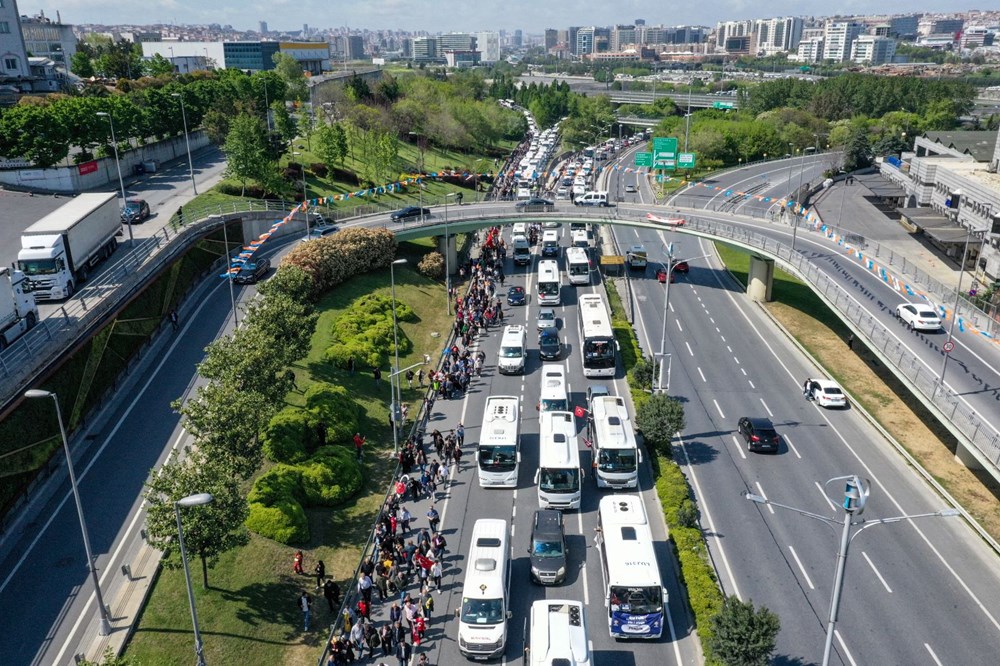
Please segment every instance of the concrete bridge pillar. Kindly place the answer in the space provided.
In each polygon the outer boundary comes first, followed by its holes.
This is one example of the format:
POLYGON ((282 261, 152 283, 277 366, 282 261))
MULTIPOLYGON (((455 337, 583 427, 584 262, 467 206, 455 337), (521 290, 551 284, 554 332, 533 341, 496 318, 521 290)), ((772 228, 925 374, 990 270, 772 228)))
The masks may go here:
POLYGON ((759 302, 768 302, 772 300, 772 293, 774 266, 773 260, 751 254, 749 267, 747 293, 750 298, 759 302))
POLYGON ((458 273, 458 266, 457 243, 455 234, 451 234, 446 249, 445 244, 445 236, 437 236, 438 251, 444 256, 446 251, 448 252, 447 256, 446 263, 452 275, 458 273))

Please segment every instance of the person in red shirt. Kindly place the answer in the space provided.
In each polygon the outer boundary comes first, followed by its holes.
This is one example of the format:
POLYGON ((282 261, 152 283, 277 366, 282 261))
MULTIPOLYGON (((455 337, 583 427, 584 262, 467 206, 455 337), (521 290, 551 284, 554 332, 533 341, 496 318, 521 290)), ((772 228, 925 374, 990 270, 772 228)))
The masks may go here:
POLYGON ((356 451, 356 455, 358 462, 362 462, 362 451, 366 438, 360 435, 360 433, 356 433, 353 438, 354 443, 356 451))

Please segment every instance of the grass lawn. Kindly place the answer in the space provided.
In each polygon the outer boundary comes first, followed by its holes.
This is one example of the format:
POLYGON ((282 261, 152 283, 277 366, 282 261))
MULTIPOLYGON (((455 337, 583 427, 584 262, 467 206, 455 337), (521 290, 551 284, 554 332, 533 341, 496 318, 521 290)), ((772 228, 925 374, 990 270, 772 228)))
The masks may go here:
MULTIPOLYGON (((210 591, 200 589, 200 563, 192 563, 197 609, 208 664, 316 664, 331 616, 322 597, 316 598, 314 579, 292 575, 292 558, 296 549, 254 535, 247 546, 224 555, 217 566, 209 571, 210 591), (294 603, 304 586, 315 596, 313 628, 307 635, 301 631, 301 614, 294 603)), ((334 290, 320 302, 321 314, 308 356, 293 367, 297 382, 287 401, 298 404, 306 387, 319 380, 345 385, 367 411, 363 426, 370 446, 365 488, 360 496, 346 506, 335 509, 307 509, 313 540, 299 546, 305 553, 305 569, 310 572, 318 559, 324 560, 328 574, 332 574, 344 590, 358 563, 393 470, 391 429, 388 425, 389 369, 383 368, 383 383, 376 389, 370 371, 352 377, 323 363, 322 356, 331 339, 332 321, 362 294, 390 291, 389 269, 358 276, 334 290)), ((165 569, 158 580, 127 652, 145 665, 188 665, 192 659, 193 637, 182 571, 165 569)), ((450 324, 442 285, 418 274, 410 264, 396 269, 396 299, 412 307, 419 321, 400 325, 413 343, 413 352, 399 361, 402 368, 419 361, 425 353, 437 359, 450 324)), ((403 379, 403 399, 415 405, 423 395, 417 390, 407 390, 403 379)), ((420 250, 419 244, 405 248, 415 256, 420 250)), ((410 414, 415 416, 417 407, 411 406, 410 414)))
MULTIPOLYGON (((1000 495, 1000 485, 986 475, 980 476, 953 459, 956 443, 950 434, 912 395, 860 340, 856 340, 851 352, 845 343, 849 330, 806 285, 794 277, 775 268, 772 302, 767 304, 768 310, 819 362, 829 375, 845 389, 854 401, 859 403, 945 488, 973 515, 994 538, 1000 538, 1000 514, 997 510, 997 499, 1000 495)), ((745 285, 750 255, 717 242, 716 249, 731 272, 745 285)))

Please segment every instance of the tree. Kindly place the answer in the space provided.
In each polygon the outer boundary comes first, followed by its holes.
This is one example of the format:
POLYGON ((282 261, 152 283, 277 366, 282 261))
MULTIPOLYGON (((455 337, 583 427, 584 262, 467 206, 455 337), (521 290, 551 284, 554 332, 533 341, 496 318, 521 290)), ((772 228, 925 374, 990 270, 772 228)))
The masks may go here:
POLYGON ((843 163, 843 169, 848 172, 868 167, 871 163, 872 153, 869 143, 867 129, 863 127, 853 127, 848 137, 844 146, 843 163))
POLYGON ((174 65, 161 54, 157 53, 149 60, 145 64, 146 71, 151 76, 157 76, 167 74, 173 74, 175 71, 174 65))
POLYGON ((316 133, 316 151, 323 163, 332 169, 346 158, 348 150, 345 130, 338 122, 332 125, 322 124, 316 133))
POLYGON ((777 635, 780 629, 780 621, 777 615, 765 607, 755 609, 752 601, 743 602, 734 596, 729 596, 724 599, 722 610, 711 620, 713 631, 709 642, 713 655, 727 666, 767 666, 775 648, 777 635))
POLYGON ((278 52, 273 55, 272 60, 275 65, 274 71, 280 76, 287 86, 287 100, 304 101, 308 98, 308 88, 304 71, 300 63, 290 54, 278 52))
POLYGON ((659 450, 669 455, 671 443, 675 435, 684 428, 684 414, 683 405, 676 399, 664 393, 656 393, 637 410, 636 423, 645 440, 659 450))
POLYGON ((78 45, 78 49, 71 58, 70 67, 70 71, 81 79, 88 79, 94 76, 95 72, 92 61, 92 50, 82 43, 78 45))
POLYGON ((296 134, 297 128, 294 120, 286 107, 285 103, 281 101, 275 101, 271 103, 270 109, 273 120, 273 125, 274 129, 281 137, 284 141, 289 142, 293 140, 296 134))
MULTIPOLYGON (((187 496, 198 493, 210 493, 214 500, 206 505, 181 510, 185 547, 189 557, 196 557, 202 562, 203 588, 208 589, 208 567, 214 565, 221 554, 249 542, 249 535, 243 524, 249 514, 248 504, 237 479, 222 465, 197 449, 189 451, 188 456, 182 460, 176 451, 157 473, 152 474, 146 485, 147 514, 146 519, 150 543, 164 550, 170 549, 176 541, 178 534, 174 503, 187 496)), ((164 562, 169 569, 183 566, 172 550, 164 562)))
POLYGON ((245 195, 247 180, 267 181, 266 172, 276 170, 276 165, 267 159, 268 146, 266 128, 260 119, 245 113, 232 120, 222 149, 227 159, 225 175, 241 181, 245 195))
POLYGON ((124 39, 120 39, 117 43, 113 43, 109 40, 100 46, 94 64, 96 71, 103 77, 113 79, 136 79, 142 76, 143 72, 142 52, 140 46, 124 39))

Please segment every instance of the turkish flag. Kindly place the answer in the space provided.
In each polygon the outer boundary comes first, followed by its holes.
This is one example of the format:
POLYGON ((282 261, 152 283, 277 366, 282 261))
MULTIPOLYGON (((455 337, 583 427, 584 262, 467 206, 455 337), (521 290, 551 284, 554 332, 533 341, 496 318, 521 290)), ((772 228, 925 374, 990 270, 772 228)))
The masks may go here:
POLYGON ((576 406, 574 409, 574 415, 578 418, 583 418, 587 415, 587 410, 580 406, 576 406))
POLYGON ((433 561, 423 555, 418 553, 414 557, 414 561, 420 566, 425 569, 429 569, 433 567, 433 561))

